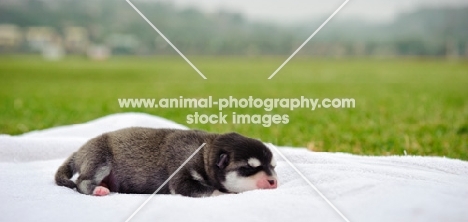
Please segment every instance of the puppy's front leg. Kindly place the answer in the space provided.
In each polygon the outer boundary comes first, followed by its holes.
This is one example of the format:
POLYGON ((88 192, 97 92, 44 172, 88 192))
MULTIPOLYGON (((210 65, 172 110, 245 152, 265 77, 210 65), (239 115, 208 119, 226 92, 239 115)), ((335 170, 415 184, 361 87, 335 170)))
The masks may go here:
POLYGON ((212 191, 214 192, 209 196, 215 197, 213 196, 218 196, 223 195, 228 193, 226 193, 220 192, 220 191, 216 189, 217 190, 212 191))
POLYGON ((206 185, 199 181, 188 178, 186 179, 179 177, 178 178, 174 178, 170 181, 169 185, 169 189, 172 194, 180 194, 184 196, 195 197, 206 197, 210 196, 216 192, 216 191, 218 191, 211 187, 206 185))

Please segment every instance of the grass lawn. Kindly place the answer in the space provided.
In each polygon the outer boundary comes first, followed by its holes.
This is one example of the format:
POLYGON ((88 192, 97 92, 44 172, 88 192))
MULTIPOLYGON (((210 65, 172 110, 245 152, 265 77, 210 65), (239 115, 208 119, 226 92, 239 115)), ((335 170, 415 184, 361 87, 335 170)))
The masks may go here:
POLYGON ((292 111, 281 108, 269 112, 262 109, 250 108, 233 108, 222 110, 226 114, 285 114, 289 116, 289 123, 266 127, 256 124, 234 124, 230 121, 226 124, 194 124, 189 127, 218 132, 236 131, 242 134, 280 145, 307 147, 316 151, 346 152, 370 155, 403 155, 404 151, 411 155, 436 155, 468 160, 468 64, 467 60, 451 61, 428 59, 340 59, 294 58, 271 81, 266 78, 286 59, 282 57, 254 58, 228 57, 189 57, 196 66, 207 76, 208 80, 203 80, 181 57, 115 57, 108 61, 100 62, 74 57, 57 62, 48 62, 34 56, 0 56, 0 134, 17 134, 50 127, 84 122, 113 113, 126 112, 144 112, 164 117, 186 125, 186 116, 195 112, 202 114, 218 114, 217 108, 207 109, 199 108, 186 109, 120 108, 117 98, 200 98, 212 96, 216 99, 232 96, 239 98, 251 96, 261 98, 298 98, 302 96, 313 98, 355 98, 356 104, 355 109, 299 109, 292 111))

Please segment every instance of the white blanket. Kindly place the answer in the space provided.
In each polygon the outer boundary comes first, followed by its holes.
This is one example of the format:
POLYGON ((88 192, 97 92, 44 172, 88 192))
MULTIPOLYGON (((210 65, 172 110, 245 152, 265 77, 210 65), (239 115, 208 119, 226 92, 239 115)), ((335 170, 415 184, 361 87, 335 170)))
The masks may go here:
MULTIPOLYGON (((403 156, 379 157, 358 156, 340 153, 328 153, 310 152, 305 149, 281 147, 280 152, 295 165, 324 196, 350 221, 468 221, 468 162, 452 159, 437 157, 403 156)), ((79 148, 85 141, 104 132, 131 126, 141 126, 159 128, 165 127, 186 129, 186 127, 161 118, 144 114, 127 113, 112 115, 82 124, 60 127, 28 133, 20 136, 0 135, 0 221, 124 221, 151 195, 125 194, 113 193, 109 196, 99 197, 83 195, 70 188, 56 186, 53 179, 56 170, 68 155, 79 148)), ((276 221, 345 221, 286 161, 276 154, 278 165, 279 188, 275 190, 258 190, 237 194, 232 194, 206 198, 191 198, 175 195, 155 195, 131 221, 215 221, 219 222, 276 221)))

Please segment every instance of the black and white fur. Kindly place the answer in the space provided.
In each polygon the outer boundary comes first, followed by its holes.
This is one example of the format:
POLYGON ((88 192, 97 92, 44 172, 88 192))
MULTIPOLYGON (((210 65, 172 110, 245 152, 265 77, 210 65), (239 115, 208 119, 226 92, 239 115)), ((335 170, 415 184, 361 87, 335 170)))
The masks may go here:
POLYGON ((236 133, 216 134, 193 130, 159 129, 133 127, 106 133, 90 140, 77 151, 70 156, 58 170, 55 176, 55 180, 58 185, 72 188, 76 187, 78 192, 91 195, 106 195, 110 192, 150 194, 156 191, 171 174, 202 144, 207 143, 157 194, 180 194, 185 196, 198 197, 216 195, 224 193, 237 193, 255 189, 273 189, 277 187, 277 180, 274 168, 276 164, 270 150, 260 141, 242 136, 236 133), (75 173, 79 174, 75 184, 71 179, 75 173))

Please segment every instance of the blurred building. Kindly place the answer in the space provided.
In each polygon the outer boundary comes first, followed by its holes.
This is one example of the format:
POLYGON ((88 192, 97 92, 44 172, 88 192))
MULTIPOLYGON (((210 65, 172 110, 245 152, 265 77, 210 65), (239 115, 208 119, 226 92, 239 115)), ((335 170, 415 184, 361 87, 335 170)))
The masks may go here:
POLYGON ((48 45, 42 49, 42 54, 43 58, 47 60, 56 61, 61 59, 65 56, 65 52, 64 48, 60 45, 50 44, 52 45, 48 45))
POLYGON ((65 54, 63 47, 63 39, 54 28, 50 27, 29 27, 26 32, 26 40, 28 48, 33 52, 37 52, 41 53, 44 58, 48 60, 58 60, 62 58, 65 54))
POLYGON ((8 52, 17 50, 21 45, 23 40, 23 36, 22 32, 20 28, 14 25, 6 24, 2 25, 0 25, 0 51, 8 52))
POLYGON ((87 29, 83 27, 78 27, 70 26, 63 29, 64 37, 64 45, 67 52, 74 54, 83 54, 87 52, 87 48, 89 43, 89 37, 87 29))
POLYGON ((96 60, 100 61, 108 59, 111 55, 111 49, 108 47, 104 45, 90 45, 87 50, 87 54, 88 58, 93 59, 91 60, 96 60))
POLYGON ((107 42, 107 44, 111 47, 113 55, 114 54, 133 54, 137 53, 140 46, 140 41, 135 35, 131 34, 112 34, 108 37, 107 42))
POLYGON ((62 44, 62 40, 61 36, 57 33, 55 29, 51 27, 31 27, 27 29, 26 33, 26 37, 27 47, 34 52, 41 52, 48 47, 53 45, 56 46, 61 46, 62 44))

